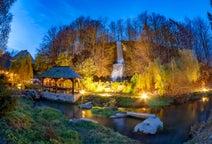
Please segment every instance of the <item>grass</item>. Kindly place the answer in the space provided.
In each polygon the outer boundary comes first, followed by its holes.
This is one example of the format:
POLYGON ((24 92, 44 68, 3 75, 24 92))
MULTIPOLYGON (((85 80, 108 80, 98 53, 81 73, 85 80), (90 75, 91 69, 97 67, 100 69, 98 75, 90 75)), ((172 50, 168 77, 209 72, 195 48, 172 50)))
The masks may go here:
MULTIPOLYGON (((131 96, 115 96, 107 97, 91 95, 86 95, 88 96, 83 97, 83 101, 86 102, 91 101, 94 106, 101 107, 109 107, 113 106, 120 107, 124 107, 128 108, 133 107, 143 107, 145 104, 143 100, 142 102, 142 99, 131 96)), ((81 101, 80 99, 78 102, 78 104, 80 100, 81 101)))
POLYGON ((115 109, 106 107, 107 108, 95 107, 91 109, 92 113, 95 115, 99 116, 103 116, 108 117, 119 112, 122 112, 115 109))
POLYGON ((101 126, 95 123, 89 122, 90 121, 82 122, 84 121, 79 121, 75 123, 71 123, 71 127, 73 128, 80 133, 84 137, 82 143, 89 144, 115 144, 119 143, 124 144, 134 144, 135 142, 127 137, 122 135, 119 133, 113 131, 112 129, 101 126))
POLYGON ((156 107, 167 106, 171 104, 172 103, 172 99, 168 97, 154 96, 156 97, 152 97, 152 98, 147 100, 147 105, 151 107, 156 107))
POLYGON ((101 125, 97 124, 91 122, 81 121, 74 123, 69 123, 67 117, 59 111, 55 109, 48 107, 41 107, 33 108, 33 103, 30 99, 20 98, 18 101, 17 105, 13 111, 9 112, 3 117, 0 118, 0 128, 1 126, 0 133, 0 141, 3 140, 7 143, 11 143, 22 144, 26 143, 29 144, 33 143, 34 144, 57 144, 61 143, 68 144, 87 144, 92 143, 96 144, 105 143, 125 143, 130 144, 134 143, 134 141, 112 130, 101 125))

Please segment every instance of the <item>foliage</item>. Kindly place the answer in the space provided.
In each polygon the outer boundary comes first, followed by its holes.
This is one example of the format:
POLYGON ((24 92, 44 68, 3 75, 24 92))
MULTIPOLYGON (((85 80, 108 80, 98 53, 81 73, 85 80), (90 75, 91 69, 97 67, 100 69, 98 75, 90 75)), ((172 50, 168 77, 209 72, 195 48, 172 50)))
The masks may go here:
POLYGON ((20 83, 28 83, 33 77, 33 73, 32 62, 30 54, 29 53, 26 57, 24 56, 19 56, 16 60, 12 62, 9 69, 10 73, 13 73, 17 75, 18 77, 19 84, 20 83))
POLYGON ((91 76, 89 77, 84 77, 82 81, 81 80, 82 84, 87 91, 94 91, 96 89, 96 85, 93 81, 93 77, 91 76))
POLYGON ((158 94, 160 95, 164 95, 166 91, 167 87, 167 76, 164 66, 160 63, 159 59, 155 59, 153 63, 151 64, 150 68, 152 71, 154 82, 154 87, 157 91, 158 89, 158 94))
POLYGON ((189 82, 192 83, 197 81, 200 75, 200 71, 199 68, 200 70, 199 64, 197 60, 193 55, 193 51, 191 50, 182 50, 179 52, 180 56, 180 68, 186 76, 189 82))
POLYGON ((31 107, 34 105, 32 101, 28 99, 24 98, 20 98, 17 105, 15 110, 10 112, 6 115, 0 119, 0 127, 1 127, 0 131, 1 137, 6 137, 6 143, 14 143, 18 144, 27 143, 52 143, 56 144, 63 143, 72 143, 76 144, 85 143, 107 143, 119 141, 121 143, 125 142, 130 143, 134 142, 130 139, 117 133, 110 129, 95 123, 83 121, 73 123, 69 123, 67 117, 59 111, 55 109, 48 107, 31 107), (114 136, 111 138, 112 134, 114 136))
POLYGON ((190 50, 183 50, 179 52, 180 56, 181 57, 172 59, 169 65, 169 72, 167 72, 168 74, 168 81, 169 91, 171 95, 181 94, 183 93, 190 92, 192 88, 192 84, 196 82, 199 79, 200 75, 199 68, 199 64, 197 60, 193 55, 193 52, 190 50))
POLYGON ((118 107, 134 107, 135 105, 133 104, 135 104, 137 100, 135 98, 127 97, 116 97, 116 102, 118 107))
POLYGON ((42 74, 43 73, 52 67, 54 65, 51 64, 52 60, 52 59, 46 56, 38 55, 35 60, 35 67, 34 65, 35 72, 36 70, 38 74, 42 74))
POLYGON ((172 99, 168 97, 163 97, 153 96, 155 97, 151 97, 151 98, 147 100, 147 105, 151 107, 156 107, 167 106, 171 104, 172 103, 172 99))
MULTIPOLYGON (((42 42, 38 51, 36 66, 39 71, 45 71, 49 65, 51 67, 57 64, 63 64, 59 61, 65 59, 64 54, 65 53, 70 61, 74 66, 82 64, 87 59, 92 59, 96 69, 94 76, 100 78, 108 78, 111 74, 113 62, 116 61, 116 52, 115 41, 120 40, 122 43, 125 66, 124 77, 132 76, 135 73, 142 74, 145 68, 157 58, 160 59, 161 66, 164 66, 169 63, 173 57, 179 57, 179 49, 192 49, 200 62, 209 65, 211 57, 210 46, 211 41, 210 36, 211 38, 210 30, 208 24, 199 18, 193 20, 187 19, 181 22, 176 21, 172 19, 168 19, 160 14, 143 12, 139 16, 132 20, 132 19, 114 21, 110 23, 103 19, 92 19, 89 17, 79 17, 72 21, 69 25, 51 28, 44 37, 42 42), (69 58, 73 57, 73 60, 69 59, 69 58)), ((158 90, 163 93, 164 86, 160 83, 157 83, 158 90)))
POLYGON ((1 74, 0 75, 0 117, 1 117, 7 113, 8 112, 12 111, 14 108, 16 104, 16 98, 11 96, 11 94, 8 89, 6 84, 7 78, 5 75, 1 74))
POLYGON ((190 50, 180 50, 179 53, 179 57, 176 57, 172 59, 168 65, 163 65, 160 60, 159 58, 155 59, 153 62, 149 63, 148 67, 145 67, 143 73, 139 74, 138 73, 134 74, 131 80, 134 95, 135 94, 142 92, 156 90, 159 95, 163 95, 167 94, 172 95, 180 94, 188 92, 190 92, 192 85, 193 84, 199 79, 200 75, 199 64, 197 60, 193 55, 193 52, 190 50))
POLYGON ((81 133, 85 134, 84 135, 84 137, 82 143, 88 144, 93 143, 97 144, 106 143, 126 143, 130 144, 134 143, 134 141, 118 133, 113 131, 112 129, 106 128, 95 123, 87 121, 78 121, 78 122, 70 124, 72 128, 73 128, 81 133))
POLYGON ((133 87, 133 93, 137 94, 141 92, 141 91, 145 91, 152 90, 153 86, 154 88, 155 89, 159 91, 157 92, 161 95, 162 95, 166 92, 167 84, 167 75, 164 66, 160 64, 160 63, 159 59, 155 59, 154 62, 150 63, 148 67, 147 66, 142 74, 135 74, 131 79, 131 80, 133 87))
POLYGON ((107 117, 117 113, 121 111, 115 110, 109 107, 104 108, 96 107, 95 107, 91 109, 92 113, 95 115, 99 116, 103 116, 107 117))
POLYGON ((59 66, 68 66, 73 67, 72 61, 72 57, 70 56, 68 56, 66 52, 64 52, 60 54, 55 61, 56 65, 59 66))
POLYGON ((89 58, 87 59, 86 59, 81 63, 77 63, 75 67, 76 72, 80 74, 81 76, 86 77, 94 75, 94 74, 96 71, 96 67, 94 63, 93 59, 89 58))
POLYGON ((67 123, 68 119, 60 112, 57 110, 50 108, 39 108, 33 109, 32 106, 33 105, 31 101, 26 99, 22 99, 18 101, 19 103, 14 111, 11 112, 1 119, 0 120, 0 126, 1 124, 3 134, 6 136, 8 142, 11 143, 15 143, 19 144, 24 143, 75 143, 80 143, 78 132, 72 130, 67 128, 67 123))
POLYGON ((12 14, 10 13, 10 9, 15 0, 1 0, 0 5, 0 57, 1 55, 7 47, 8 36, 10 31, 10 23, 12 20, 12 14))

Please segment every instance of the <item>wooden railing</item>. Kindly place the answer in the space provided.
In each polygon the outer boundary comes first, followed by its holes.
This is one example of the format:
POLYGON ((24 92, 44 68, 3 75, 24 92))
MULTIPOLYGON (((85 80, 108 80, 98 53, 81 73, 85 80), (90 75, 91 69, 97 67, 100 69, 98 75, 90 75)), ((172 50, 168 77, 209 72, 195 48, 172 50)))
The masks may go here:
MULTIPOLYGON (((56 93, 71 94, 72 92, 72 88, 57 87, 55 86, 46 86, 46 85, 42 87, 42 88, 43 91, 47 91, 56 93)), ((79 89, 74 89, 75 94, 76 93, 79 92, 79 89)))

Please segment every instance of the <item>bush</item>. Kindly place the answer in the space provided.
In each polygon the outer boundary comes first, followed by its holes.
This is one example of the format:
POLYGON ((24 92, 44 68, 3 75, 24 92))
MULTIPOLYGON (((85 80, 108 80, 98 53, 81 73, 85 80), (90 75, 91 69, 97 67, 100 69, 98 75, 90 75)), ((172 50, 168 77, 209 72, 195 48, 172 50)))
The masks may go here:
POLYGON ((7 88, 6 82, 7 80, 6 81, 6 76, 5 76, 1 74, 0 75, 0 117, 1 117, 7 113, 8 112, 12 111, 14 108, 16 104, 16 98, 11 96, 11 94, 7 88))
POLYGON ((80 143, 80 140, 78 132, 72 130, 68 130, 66 131, 62 131, 60 135, 60 136, 64 138, 64 141, 62 142, 66 143, 70 143, 71 144, 71 143, 78 144, 80 143))

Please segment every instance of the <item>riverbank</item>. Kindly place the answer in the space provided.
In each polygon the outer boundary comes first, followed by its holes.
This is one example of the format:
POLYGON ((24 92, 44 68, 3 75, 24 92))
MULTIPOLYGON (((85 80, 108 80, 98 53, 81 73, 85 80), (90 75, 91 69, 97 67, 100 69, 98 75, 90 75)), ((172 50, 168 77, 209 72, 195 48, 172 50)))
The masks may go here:
POLYGON ((190 133, 192 137, 192 139, 184 143, 185 144, 212 144, 212 110, 211 108, 211 112, 210 116, 206 122, 201 122, 197 123, 191 127, 191 129, 190 133))
POLYGON ((176 96, 165 96, 149 95, 145 98, 141 96, 126 95, 116 94, 118 95, 106 94, 99 93, 93 94, 89 94, 89 93, 81 97, 76 103, 79 104, 89 102, 93 102, 91 103, 95 106, 102 107, 116 107, 133 108, 152 107, 161 107, 173 105, 177 105, 189 102, 189 101, 193 101, 201 99, 212 95, 212 91, 210 90, 211 91, 200 92, 196 92, 185 94, 180 95, 176 96))
POLYGON ((23 98, 25 97, 20 97, 16 106, 14 110, 10 112, 8 112, 5 116, 0 118, 0 128, 1 126, 0 133, 1 137, 0 138, 0 143, 14 143, 18 144, 27 143, 50 143, 54 144, 59 143, 72 143, 79 144, 100 143, 117 143, 134 144, 135 141, 109 128, 107 128, 99 124, 94 123, 86 121, 81 121, 74 123, 70 123, 68 117, 58 110, 53 108, 47 107, 36 107, 33 101, 29 99, 23 98))

